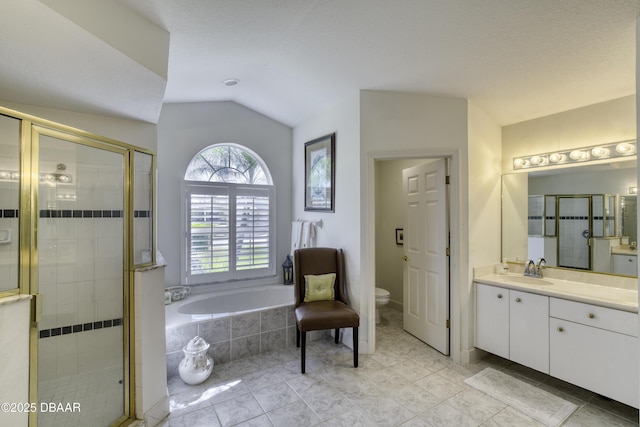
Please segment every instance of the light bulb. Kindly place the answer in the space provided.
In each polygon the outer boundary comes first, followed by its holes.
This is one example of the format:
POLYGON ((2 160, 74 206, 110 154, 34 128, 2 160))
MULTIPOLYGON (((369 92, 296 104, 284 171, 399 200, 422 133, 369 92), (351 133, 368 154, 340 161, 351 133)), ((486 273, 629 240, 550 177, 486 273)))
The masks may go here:
POLYGON ((570 157, 571 159, 576 161, 585 160, 587 157, 588 156, 586 152, 579 150, 574 150, 570 153, 570 157))
POLYGON ((602 147, 596 147, 591 150, 591 154, 596 157, 598 157, 600 158, 608 156, 610 154, 610 150, 606 148, 602 147))
POLYGON ((616 151, 621 154, 625 155, 632 154, 635 152, 635 146, 629 143, 618 143, 616 147, 616 151))

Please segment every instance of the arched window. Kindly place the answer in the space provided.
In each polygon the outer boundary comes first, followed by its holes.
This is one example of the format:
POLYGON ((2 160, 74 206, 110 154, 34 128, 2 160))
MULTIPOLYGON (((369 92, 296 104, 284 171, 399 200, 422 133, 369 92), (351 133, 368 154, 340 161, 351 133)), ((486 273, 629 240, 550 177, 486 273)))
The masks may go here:
POLYGON ((194 156, 185 172, 186 216, 186 282, 191 284, 260 277, 275 275, 274 249, 275 245, 274 225, 275 221, 274 189, 269 171, 259 156, 246 148, 235 144, 226 143, 209 146, 194 156))

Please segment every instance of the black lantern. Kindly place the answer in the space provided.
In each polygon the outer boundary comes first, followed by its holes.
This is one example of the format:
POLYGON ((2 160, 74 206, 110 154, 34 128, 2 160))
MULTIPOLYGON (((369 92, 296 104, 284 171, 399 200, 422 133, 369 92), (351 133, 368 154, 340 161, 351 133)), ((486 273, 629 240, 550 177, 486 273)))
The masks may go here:
POLYGON ((289 255, 287 255, 285 260, 282 265, 283 269, 284 285, 292 285, 293 283, 293 263, 289 255))

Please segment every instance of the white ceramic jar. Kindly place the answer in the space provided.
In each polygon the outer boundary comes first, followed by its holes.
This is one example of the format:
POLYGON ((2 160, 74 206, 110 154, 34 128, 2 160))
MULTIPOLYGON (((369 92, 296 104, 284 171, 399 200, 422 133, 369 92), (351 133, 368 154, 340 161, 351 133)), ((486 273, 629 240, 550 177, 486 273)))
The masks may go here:
POLYGON ((196 335, 183 349, 185 357, 179 364, 179 374, 181 378, 186 384, 195 385, 202 383, 209 377, 212 372, 214 364, 212 358, 207 355, 207 351, 210 345, 203 339, 196 335))

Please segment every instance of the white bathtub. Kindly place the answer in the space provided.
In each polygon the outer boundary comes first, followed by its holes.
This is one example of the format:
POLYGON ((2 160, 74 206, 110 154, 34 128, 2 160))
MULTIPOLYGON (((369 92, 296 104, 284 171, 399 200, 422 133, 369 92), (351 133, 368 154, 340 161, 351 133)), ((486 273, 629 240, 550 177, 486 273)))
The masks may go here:
POLYGON ((246 288, 189 295, 184 300, 172 303, 165 308, 166 326, 170 327, 182 324, 223 317, 240 313, 294 305, 294 291, 293 286, 275 285, 267 285, 246 288))

